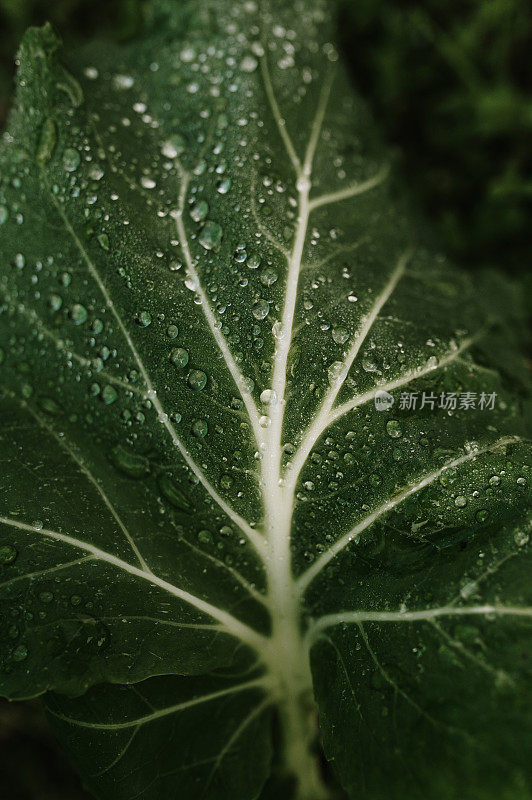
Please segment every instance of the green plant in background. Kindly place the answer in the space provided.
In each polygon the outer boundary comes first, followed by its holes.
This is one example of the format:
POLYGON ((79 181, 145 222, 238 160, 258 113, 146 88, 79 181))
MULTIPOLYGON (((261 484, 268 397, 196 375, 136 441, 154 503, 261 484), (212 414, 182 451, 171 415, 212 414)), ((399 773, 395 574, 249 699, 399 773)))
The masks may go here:
POLYGON ((332 5, 321 2, 174 2, 152 0, 142 33, 130 47, 99 43, 65 53, 49 26, 27 32, 21 51, 16 104, 0 151, 0 348, 2 469, 0 479, 0 692, 13 700, 44 696, 52 725, 90 791, 98 798, 325 798, 340 794, 371 799, 522 800, 530 797, 530 561, 527 505, 530 471, 522 408, 527 382, 519 347, 522 323, 518 292, 496 273, 471 278, 420 245, 410 222, 395 201, 389 159, 337 53, 332 5), (420 400, 409 412, 400 395, 420 400), (455 409, 441 398, 459 394, 455 409))
POLYGON ((461 261, 476 266, 493 265, 526 274, 532 257, 528 224, 532 207, 532 158, 529 143, 532 130, 532 65, 529 55, 532 45, 532 8, 526 0, 475 0, 453 3, 431 0, 425 3, 360 0, 344 3, 344 48, 355 80, 371 99, 391 138, 399 144, 404 155, 404 171, 413 185, 418 206, 435 221, 439 238, 461 261))

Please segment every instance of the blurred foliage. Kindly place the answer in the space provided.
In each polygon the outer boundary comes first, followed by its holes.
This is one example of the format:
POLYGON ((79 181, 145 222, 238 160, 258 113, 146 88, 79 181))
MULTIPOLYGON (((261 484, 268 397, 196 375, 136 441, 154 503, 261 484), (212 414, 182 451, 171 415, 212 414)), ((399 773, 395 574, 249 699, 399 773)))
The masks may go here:
MULTIPOLYGON (((342 10, 340 30, 356 84, 369 100, 383 126, 386 138, 398 146, 402 167, 421 218, 431 222, 440 246, 464 265, 500 267, 514 273, 525 273, 532 258, 532 241, 529 232, 532 203, 532 58, 532 4, 527 0, 407 0, 338 0, 342 10)), ((13 76, 13 57, 26 26, 50 21, 70 45, 99 35, 124 40, 136 34, 142 18, 144 0, 0 0, 0 125, 5 121, 13 76)))
POLYGON ((46 720, 41 704, 37 701, 22 703, 10 703, 0 699, 0 795, 7 800, 90 800, 90 796, 82 790, 80 781, 68 764, 65 757, 59 749, 46 720))
POLYGON ((4 124, 12 92, 12 84, 14 72, 14 58, 23 34, 29 25, 40 25, 49 20, 67 43, 73 44, 90 39, 96 36, 111 37, 117 40, 124 40, 133 36, 138 29, 142 18, 142 2, 138 0, 0 0, 0 127, 4 124))
POLYGON ((532 4, 527 0, 442 0, 342 0, 342 40, 356 84, 369 99, 388 139, 398 145, 404 172, 415 203, 436 230, 441 246, 462 264, 499 267, 516 273, 528 270, 532 255, 532 238, 529 233, 532 202, 532 4))

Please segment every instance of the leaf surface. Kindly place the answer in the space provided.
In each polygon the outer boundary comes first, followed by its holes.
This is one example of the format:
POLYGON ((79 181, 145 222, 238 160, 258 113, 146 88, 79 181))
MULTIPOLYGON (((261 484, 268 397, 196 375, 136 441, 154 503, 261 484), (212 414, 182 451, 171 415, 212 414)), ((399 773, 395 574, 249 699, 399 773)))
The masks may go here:
POLYGON ((331 11, 321 3, 224 3, 153 3, 145 36, 129 49, 100 44, 66 57, 49 28, 29 31, 22 46, 17 106, 0 152, 1 345, 2 349, 1 680, 2 693, 18 699, 53 690, 51 706, 59 733, 97 797, 159 797, 173 785, 166 763, 186 772, 187 796, 256 797, 267 776, 271 735, 268 709, 276 707, 280 753, 303 798, 314 800, 327 794, 319 768, 316 694, 326 755, 349 795, 380 799, 394 782, 397 796, 457 798, 501 795, 503 785, 528 797, 525 730, 530 591, 526 578, 529 528, 526 516, 529 468, 522 410, 526 377, 516 346, 520 298, 495 275, 478 285, 415 240, 395 195, 389 162, 361 100, 353 93, 334 47, 331 11), (227 676, 243 659, 260 683, 225 692, 227 676), (212 706, 212 731, 202 745, 201 728, 212 706), (381 411, 375 399, 386 391, 395 402, 381 411), (401 393, 415 393, 416 408, 406 408, 401 393), (140 722, 146 704, 155 708, 156 718, 140 722), (499 724, 508 734, 494 747, 499 724), (216 758, 230 736, 227 758, 216 758))

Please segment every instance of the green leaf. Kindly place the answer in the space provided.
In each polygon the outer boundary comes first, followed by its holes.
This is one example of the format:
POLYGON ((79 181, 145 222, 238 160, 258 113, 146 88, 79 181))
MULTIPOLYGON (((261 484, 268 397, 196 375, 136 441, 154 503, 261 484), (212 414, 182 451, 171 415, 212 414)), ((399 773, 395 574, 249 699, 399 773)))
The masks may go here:
POLYGON ((126 785, 130 796, 170 797, 178 784, 180 795, 189 798, 212 796, 223 798, 256 797, 269 772, 271 752, 268 719, 268 701, 261 689, 261 678, 214 675, 197 677, 163 677, 150 679, 134 686, 106 686, 95 688, 73 702, 54 694, 48 706, 59 737, 70 742, 74 764, 86 778, 88 788, 98 796, 112 796, 120 786, 126 785))
POLYGON ((526 578, 529 527, 526 517, 529 448, 523 438, 526 379, 517 339, 515 291, 494 277, 475 284, 446 261, 418 246, 390 188, 390 166, 363 103, 353 93, 333 45, 331 12, 323 3, 244 3, 153 3, 145 36, 128 49, 99 44, 65 57, 51 29, 29 30, 22 47, 17 106, 0 152, 1 354, 2 406, 0 688, 6 696, 25 699, 51 690, 50 707, 59 734, 96 797, 167 796, 184 780, 183 797, 257 797, 267 776, 272 740, 287 776, 282 793, 315 800, 333 790, 321 771, 317 714, 319 706, 325 754, 350 797, 381 798, 393 783, 396 797, 499 797, 507 786, 526 797, 526 765, 518 739, 530 744, 523 699, 531 600, 526 578), (280 732, 272 739, 271 708, 280 732))

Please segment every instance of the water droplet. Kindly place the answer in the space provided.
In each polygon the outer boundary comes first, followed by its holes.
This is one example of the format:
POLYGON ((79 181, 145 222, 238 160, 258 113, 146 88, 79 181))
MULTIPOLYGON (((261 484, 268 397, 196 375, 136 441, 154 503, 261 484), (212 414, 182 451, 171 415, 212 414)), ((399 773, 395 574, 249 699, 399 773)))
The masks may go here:
POLYGON ((168 327, 166 332, 168 337, 171 339, 175 339, 178 335, 178 327, 174 324, 170 324, 168 327))
POLYGON ((514 538, 515 543, 520 547, 525 546, 529 541, 529 535, 523 531, 519 531, 515 533, 514 538))
POLYGON ((228 193, 231 187, 232 183, 231 178, 226 178, 218 182, 217 186, 217 190, 220 194, 224 195, 228 193))
POLYGON ((50 160, 53 154, 57 140, 57 130, 54 120, 48 117, 43 124, 40 134, 35 156, 36 163, 41 166, 45 166, 50 160))
POLYGON ((374 486, 378 486, 382 482, 382 478, 379 474, 375 473, 374 473, 370 475, 369 480, 371 485, 374 486))
POLYGON ((498 475, 493 475, 489 480, 489 484, 492 486, 496 486, 500 485, 501 481, 501 479, 498 475))
POLYGON ((118 395, 116 389, 112 385, 108 384, 103 389, 101 393, 101 398, 104 404, 108 405, 113 404, 116 400, 118 395))
POLYGON ((248 259, 247 262, 247 266, 251 269, 256 269, 260 266, 261 262, 261 261, 260 257, 256 254, 251 254, 248 259))
POLYGON ((80 605, 82 600, 82 599, 79 595, 75 594, 71 595, 70 600, 71 605, 75 607, 80 605))
POLYGON ((188 511, 192 508, 187 498, 179 488, 171 477, 163 473, 158 480, 159 489, 166 500, 174 507, 182 511, 188 511))
POLYGON ((253 306, 252 311, 253 315, 257 320, 261 320, 265 319, 268 314, 270 310, 270 306, 268 302, 264 300, 258 300, 253 306))
POLYGON ((205 544, 213 544, 213 537, 211 532, 205 529, 199 532, 197 537, 200 543, 205 544))
POLYGON ((349 337, 349 333, 345 328, 341 327, 337 328, 332 328, 332 337, 335 343, 340 344, 344 344, 348 341, 349 337))
POLYGON ((28 649, 24 644, 20 644, 14 649, 12 657, 15 662, 19 662, 23 661, 27 658, 28 654, 28 649))
POLYGON ((78 168, 81 159, 78 151, 72 148, 67 148, 64 152, 62 161, 64 169, 68 172, 74 172, 78 168))
POLYGON ((116 89, 125 90, 132 88, 134 84, 134 79, 132 76, 123 74, 116 74, 113 79, 113 82, 116 89))
POLYGON ((44 591, 40 592, 39 597, 40 601, 47 604, 51 602, 53 599, 53 593, 49 591, 44 591))
POLYGON ((486 509, 479 509, 476 513, 475 517, 478 522, 481 523, 485 522, 488 519, 489 515, 489 511, 486 509))
POLYGON ((398 421, 394 419, 387 421, 386 427, 386 431, 389 436, 393 438, 398 438, 402 436, 402 430, 398 421))
POLYGON ((97 240, 99 244, 103 250, 108 251, 110 250, 110 243, 108 235, 106 233, 102 233, 97 236, 97 240))
POLYGON ((271 267, 267 267, 262 273, 260 277, 262 284, 269 287, 273 285, 278 279, 278 275, 276 271, 271 267))
POLYGON ((21 253, 17 253, 15 256, 14 261, 15 267, 18 269, 23 269, 26 263, 26 261, 25 256, 21 253))
POLYGON ((190 213, 191 218, 196 222, 200 222, 206 218, 209 212, 209 207, 208 203, 204 200, 200 200, 191 208, 190 213))
POLYGON ((192 427, 192 431, 194 435, 198 438, 203 438, 207 435, 208 431, 208 426, 206 422, 202 420, 197 420, 192 427))
POLYGON ((206 373, 200 370, 191 370, 188 376, 188 383, 189 387, 195 391, 199 391, 203 389, 207 382, 207 377, 206 373))
MULTIPOLYGON (((179 347, 172 350, 170 354, 170 361, 177 367, 181 369, 185 367, 188 363, 189 359, 189 354, 187 350, 183 348, 179 347)), ((190 376, 189 381, 190 383, 190 376)))
POLYGON ((56 294, 52 294, 49 298, 49 306, 52 311, 59 311, 62 306, 63 301, 61 297, 56 294))
POLYGON ((81 304, 77 303, 72 306, 70 313, 70 317, 72 321, 75 325, 80 325, 84 323, 87 319, 88 313, 86 308, 81 304))
POLYGON ((263 404, 272 406, 276 404, 277 400, 277 395, 275 391, 268 389, 266 389, 261 392, 260 396, 260 400, 263 404))
POLYGON ((149 472, 149 463, 144 457, 140 456, 132 451, 126 449, 121 445, 117 445, 110 451, 109 458, 112 464, 120 471, 132 478, 140 478, 146 476, 149 472))
POLYGON ((13 563, 16 559, 18 555, 16 548, 11 545, 2 545, 0 548, 0 565, 5 565, 13 563))
POLYGON ((7 207, 4 205, 0 204, 0 225, 4 224, 7 221, 9 214, 7 207))
POLYGON ((456 497, 454 502, 456 506, 462 508, 466 506, 467 504, 467 500, 464 496, 460 495, 456 497))
POLYGON ((165 157, 172 159, 176 158, 182 154, 186 148, 186 142, 183 136, 179 134, 175 134, 164 142, 162 148, 162 152, 165 157))
POLYGON ((335 361, 329 366, 328 371, 328 378, 330 383, 332 384, 336 382, 345 374, 346 368, 344 362, 339 361, 335 361))
POLYGON ((262 428, 267 428, 271 425, 271 421, 270 417, 266 415, 262 415, 259 419, 259 423, 262 428))
POLYGON ((148 176, 143 175, 140 180, 140 182, 143 188, 148 189, 150 190, 155 188, 156 187, 156 183, 153 179, 148 176))
POLYGON ((211 221, 207 221, 201 233, 199 239, 200 244, 207 250, 212 250, 216 248, 220 245, 223 235, 223 229, 218 223, 211 221))
POLYGON ((144 328, 150 325, 152 320, 150 312, 145 311, 141 311, 137 314, 136 321, 139 326, 144 328))
POLYGON ((241 61, 240 68, 243 72, 248 73, 252 73, 257 69, 258 65, 258 61, 254 56, 250 55, 246 55, 241 61))

